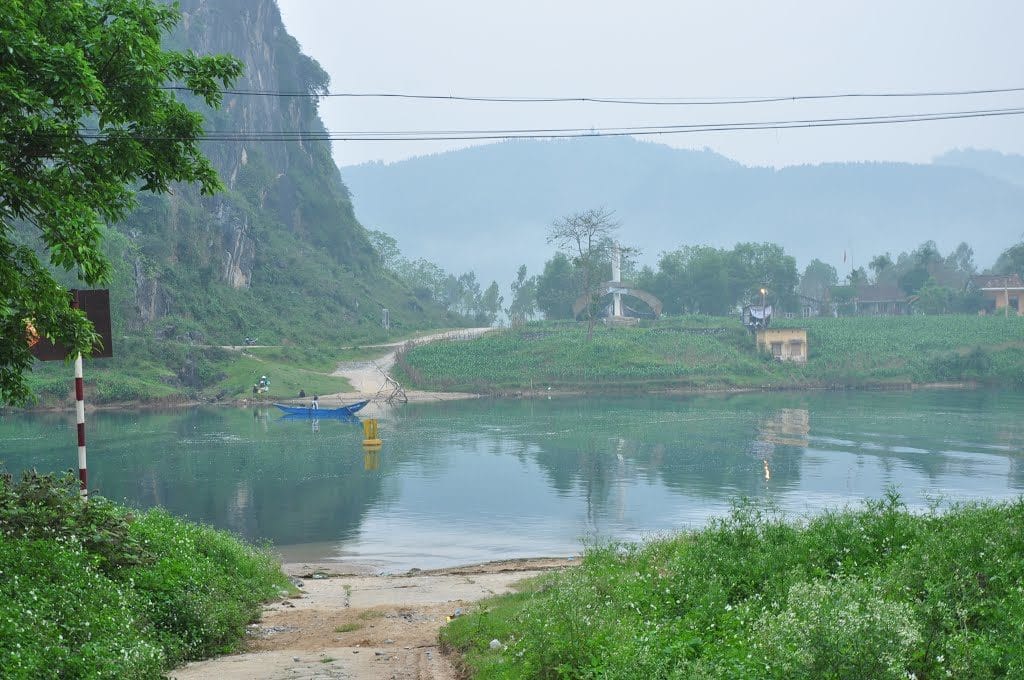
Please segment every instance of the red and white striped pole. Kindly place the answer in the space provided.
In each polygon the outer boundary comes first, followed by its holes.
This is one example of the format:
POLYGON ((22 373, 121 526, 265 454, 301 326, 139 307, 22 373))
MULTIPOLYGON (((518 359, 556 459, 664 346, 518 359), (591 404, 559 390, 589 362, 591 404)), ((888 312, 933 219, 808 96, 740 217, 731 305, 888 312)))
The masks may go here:
MULTIPOLYGON (((82 354, 78 353, 74 361, 75 379, 76 413, 79 475, 80 483, 80 496, 84 499, 88 499, 87 480, 87 468, 85 426, 83 365, 82 354)), ((76 309, 80 308, 79 291, 75 290, 73 294, 73 301, 72 306, 76 309)))
POLYGON ((76 412, 78 448, 78 461, 80 485, 80 494, 83 499, 87 499, 88 495, 87 486, 87 469, 85 427, 83 364, 82 356, 79 352, 75 360, 75 378, 76 412))

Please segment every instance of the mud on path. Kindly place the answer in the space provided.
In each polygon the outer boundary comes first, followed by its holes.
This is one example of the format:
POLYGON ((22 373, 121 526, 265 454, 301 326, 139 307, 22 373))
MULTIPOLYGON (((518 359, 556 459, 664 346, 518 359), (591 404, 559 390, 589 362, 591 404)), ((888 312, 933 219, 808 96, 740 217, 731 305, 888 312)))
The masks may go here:
POLYGON ((453 680, 459 678, 449 658, 438 649, 438 631, 448 617, 486 597, 513 591, 517 582, 573 563, 563 559, 528 559, 503 561, 427 572, 415 570, 404 575, 386 576, 335 574, 338 564, 286 564, 283 570, 301 584, 302 595, 266 606, 262 619, 250 627, 245 652, 190 664, 169 673, 178 680, 208 678, 274 680, 294 679, 453 680))

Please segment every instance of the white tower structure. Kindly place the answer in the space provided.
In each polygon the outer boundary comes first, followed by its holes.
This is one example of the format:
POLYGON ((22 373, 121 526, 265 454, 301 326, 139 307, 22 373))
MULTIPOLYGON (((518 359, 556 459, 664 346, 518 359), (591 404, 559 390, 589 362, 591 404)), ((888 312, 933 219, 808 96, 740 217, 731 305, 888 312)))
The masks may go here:
MULTIPOLYGON (((618 243, 614 243, 612 253, 612 283, 621 283, 621 251, 618 243)), ((613 300, 612 317, 622 317, 621 292, 613 292, 613 300)))

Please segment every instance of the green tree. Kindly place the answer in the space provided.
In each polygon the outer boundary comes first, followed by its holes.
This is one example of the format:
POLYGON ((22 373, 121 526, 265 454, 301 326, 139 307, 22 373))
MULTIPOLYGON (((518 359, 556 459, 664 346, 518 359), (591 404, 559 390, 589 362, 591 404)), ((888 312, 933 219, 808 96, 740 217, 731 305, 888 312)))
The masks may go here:
POLYGON ((536 295, 538 308, 544 315, 546 319, 572 319, 572 307, 576 296, 575 292, 576 287, 572 265, 565 254, 559 252, 546 262, 542 273, 537 279, 536 295))
POLYGON ((730 252, 710 246, 684 246, 678 250, 664 253, 659 261, 659 271, 656 276, 652 292, 660 298, 668 313, 701 313, 713 315, 726 315, 737 300, 738 288, 731 273, 731 257, 730 252))
POLYGON ((993 268, 993 272, 997 274, 1016 274, 1021 277, 1024 277, 1024 240, 1001 253, 993 268))
MULTIPOLYGON (((598 275, 601 267, 607 261, 613 235, 620 225, 613 218, 613 212, 602 208, 571 214, 558 219, 550 227, 547 241, 572 257, 574 266, 581 273, 579 294, 594 297, 601 282, 598 275)), ((588 331, 587 340, 592 337, 594 321, 592 305, 587 305, 588 331)))
POLYGON ((795 258, 785 254, 783 247, 773 243, 738 243, 732 251, 734 282, 739 290, 738 302, 750 302, 760 297, 759 290, 763 287, 768 289, 769 301, 784 309, 795 309, 796 289, 799 279, 795 258))
POLYGON ((949 254, 945 260, 945 265, 962 275, 964 279, 977 273, 977 268, 974 262, 974 250, 965 242, 961 242, 954 251, 949 254))
POLYGON ((899 277, 898 283, 901 289, 909 295, 917 294, 926 283, 932 278, 927 268, 922 265, 918 265, 909 270, 899 277))
POLYGON ((914 308, 926 314, 946 314, 953 311, 956 297, 954 291, 947 287, 939 285, 934 278, 928 278, 918 291, 919 298, 914 308))
POLYGON ((506 312, 512 325, 519 325, 524 323, 532 317, 536 309, 536 302, 537 282, 536 277, 527 277, 527 268, 525 264, 519 267, 516 278, 511 285, 512 300, 506 312))
POLYGON ((492 281, 490 285, 484 290, 480 297, 474 318, 477 324, 482 325, 490 325, 494 324, 501 309, 503 298, 500 294, 500 290, 496 281, 492 281))
MULTIPOLYGON (((397 276, 410 287, 414 295, 421 301, 433 301, 444 306, 449 275, 438 265, 422 258, 412 261, 399 257, 393 266, 397 276)), ((450 310, 450 305, 445 307, 450 310)))
POLYGON ((867 274, 863 267, 859 267, 854 269, 847 275, 846 279, 849 286, 855 288, 867 284, 868 280, 867 274))
POLYGON ((813 259, 805 269, 798 288, 800 294, 820 301, 825 299, 831 287, 838 285, 838 275, 835 267, 818 259, 813 259))
POLYGON ((179 86, 198 95, 212 108, 220 105, 222 88, 231 84, 242 72, 241 62, 229 56, 204 56, 162 49, 160 40, 179 20, 177 8, 154 0, 7 0, 0 17, 0 292, 0 402, 25 403, 31 396, 23 377, 33 360, 26 343, 26 323, 31 323, 38 334, 65 344, 73 352, 88 352, 96 335, 83 314, 70 308, 67 292, 42 261, 71 273, 88 286, 107 281, 112 267, 101 251, 103 225, 122 220, 136 204, 136 190, 165 194, 173 182, 197 182, 207 195, 222 188, 216 172, 198 148, 204 119, 187 107, 167 85, 179 86), (30 243, 17 238, 18 233, 31 233, 30 243))
POLYGON ((888 272, 892 270, 895 265, 889 253, 884 253, 886 254, 878 255, 871 259, 868 266, 874 273, 876 282, 881 282, 888 272))
POLYGON ((393 271, 401 258, 401 254, 396 239, 386 233, 376 230, 369 230, 368 235, 371 243, 385 269, 393 271))

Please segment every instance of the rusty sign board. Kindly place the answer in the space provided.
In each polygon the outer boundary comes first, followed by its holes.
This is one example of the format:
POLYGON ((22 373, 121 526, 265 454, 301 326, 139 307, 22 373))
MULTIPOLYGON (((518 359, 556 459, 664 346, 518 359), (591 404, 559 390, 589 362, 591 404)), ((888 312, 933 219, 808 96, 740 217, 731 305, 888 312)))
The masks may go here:
MULTIPOLYGON (((71 289, 70 294, 70 304, 83 310, 99 336, 98 342, 93 346, 91 358, 107 358, 112 357, 112 337, 109 290, 105 289, 79 290, 71 289)), ((40 338, 31 348, 32 354, 41 361, 64 360, 68 354, 67 348, 61 344, 55 344, 44 338, 40 338)))

